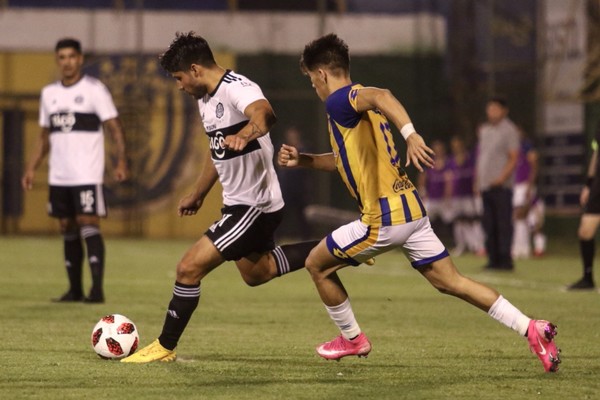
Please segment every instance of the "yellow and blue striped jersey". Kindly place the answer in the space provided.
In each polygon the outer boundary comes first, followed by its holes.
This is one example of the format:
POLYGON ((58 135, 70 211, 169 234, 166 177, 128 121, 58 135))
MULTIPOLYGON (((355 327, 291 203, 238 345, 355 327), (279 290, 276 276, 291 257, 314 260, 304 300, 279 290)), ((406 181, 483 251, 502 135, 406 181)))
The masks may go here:
POLYGON ((358 113, 356 104, 358 91, 364 86, 357 84, 351 84, 332 93, 326 100, 326 106, 331 145, 334 152, 336 167, 348 189, 357 202, 361 213, 361 222, 373 226, 387 226, 407 223, 424 217, 426 212, 414 186, 401 167, 400 160, 393 139, 389 123, 386 117, 376 109, 358 113))

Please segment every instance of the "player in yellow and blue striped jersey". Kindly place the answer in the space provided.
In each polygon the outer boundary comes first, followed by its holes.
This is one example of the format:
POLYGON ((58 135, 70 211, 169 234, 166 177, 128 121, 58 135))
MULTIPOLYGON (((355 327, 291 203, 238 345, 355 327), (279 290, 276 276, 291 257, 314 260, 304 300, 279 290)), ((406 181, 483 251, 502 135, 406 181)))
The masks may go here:
POLYGON ((433 231, 417 192, 403 170, 393 139, 389 121, 398 127, 407 144, 407 167, 412 163, 420 170, 433 164, 433 152, 415 130, 405 109, 389 90, 364 86, 351 81, 349 52, 346 43, 334 34, 328 34, 307 44, 301 57, 301 68, 308 77, 319 98, 325 101, 332 152, 323 154, 299 153, 295 147, 284 144, 278 153, 278 163, 285 167, 305 167, 338 172, 356 201, 362 214, 360 218, 333 231, 312 250, 306 261, 306 265, 329 314, 340 330, 340 336, 317 347, 318 354, 327 359, 339 359, 348 355, 367 356, 371 350, 371 344, 357 323, 346 291, 336 272, 345 265, 357 265, 379 254, 401 247, 413 266, 439 291, 458 297, 481 309, 500 322, 528 338, 530 349, 538 355, 546 371, 557 371, 560 358, 553 338, 556 333, 556 326, 546 321, 530 319, 500 295, 497 291, 460 274, 449 257, 447 250, 433 231))

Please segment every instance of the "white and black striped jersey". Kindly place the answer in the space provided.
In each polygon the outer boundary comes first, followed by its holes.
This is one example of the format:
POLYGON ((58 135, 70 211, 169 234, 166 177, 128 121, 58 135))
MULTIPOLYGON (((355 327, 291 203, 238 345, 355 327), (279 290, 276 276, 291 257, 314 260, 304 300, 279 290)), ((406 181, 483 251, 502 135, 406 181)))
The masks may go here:
POLYGON ((84 75, 78 82, 70 86, 65 86, 59 81, 55 82, 44 87, 41 93, 39 117, 39 126, 50 129, 49 180, 49 184, 59 186, 71 186, 102 183, 103 179, 105 160, 102 122, 115 118, 118 114, 109 91, 103 83, 92 77, 84 75))
POLYGON ((284 204, 278 179, 273 164, 274 149, 269 133, 248 143, 243 151, 237 152, 224 148, 223 144, 225 136, 237 134, 250 120, 244 115, 244 111, 249 104, 265 98, 259 86, 243 76, 227 70, 215 90, 198 101, 201 118, 210 143, 211 157, 219 176, 223 189, 223 204, 227 206, 240 205, 247 205, 255 207, 264 212, 272 212, 281 209, 284 204))

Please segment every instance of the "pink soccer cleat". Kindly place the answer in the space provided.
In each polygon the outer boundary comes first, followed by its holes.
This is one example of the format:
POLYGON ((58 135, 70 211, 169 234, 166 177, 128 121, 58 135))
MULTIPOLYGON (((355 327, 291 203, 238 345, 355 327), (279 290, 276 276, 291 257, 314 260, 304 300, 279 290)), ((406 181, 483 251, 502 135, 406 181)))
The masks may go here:
POLYGON ((355 338, 351 340, 346 339, 341 335, 337 337, 333 340, 322 344, 316 348, 317 353, 322 357, 329 360, 338 360, 346 356, 350 356, 355 355, 359 357, 367 357, 372 348, 370 343, 365 334, 363 332, 355 338))
POLYGON ((556 372, 558 369, 558 365, 561 361, 559 356, 560 352, 553 339, 557 332, 555 325, 545 320, 530 320, 528 328, 528 334, 527 338, 529 343, 530 350, 538 356, 542 363, 546 372, 556 372))

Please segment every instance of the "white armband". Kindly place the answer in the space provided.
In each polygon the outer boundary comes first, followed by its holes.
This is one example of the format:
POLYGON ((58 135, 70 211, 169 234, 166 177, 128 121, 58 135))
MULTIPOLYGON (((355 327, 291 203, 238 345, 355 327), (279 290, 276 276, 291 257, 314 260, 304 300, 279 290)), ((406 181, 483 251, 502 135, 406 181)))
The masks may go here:
POLYGON ((400 131, 404 139, 406 140, 411 134, 416 132, 412 123, 408 123, 402 127, 400 131))

